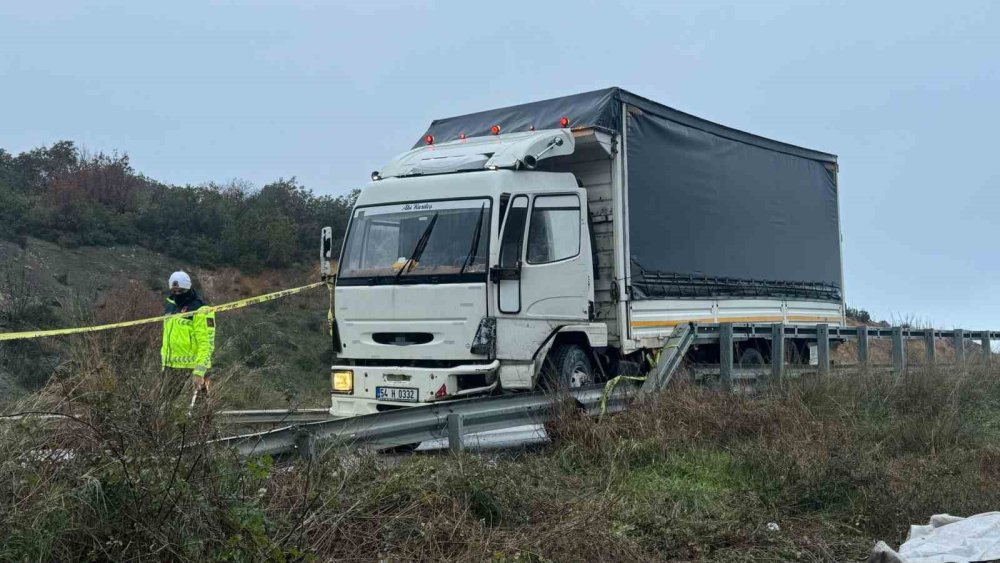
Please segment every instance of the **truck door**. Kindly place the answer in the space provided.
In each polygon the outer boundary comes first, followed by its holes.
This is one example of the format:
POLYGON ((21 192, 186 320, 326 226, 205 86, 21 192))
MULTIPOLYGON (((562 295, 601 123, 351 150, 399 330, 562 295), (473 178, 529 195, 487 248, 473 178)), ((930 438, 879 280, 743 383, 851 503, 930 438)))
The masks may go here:
POLYGON ((497 293, 497 304, 499 312, 503 314, 516 314, 521 312, 521 291, 520 274, 522 266, 522 254, 524 237, 528 211, 529 196, 521 194, 513 197, 507 210, 504 226, 501 235, 501 241, 498 267, 491 274, 498 286, 497 293))
POLYGON ((523 373, 509 376, 515 387, 532 385, 532 365, 536 351, 558 326, 588 321, 590 303, 593 299, 593 276, 589 233, 586 221, 586 193, 582 189, 548 194, 515 194, 507 209, 501 234, 498 262, 490 271, 491 281, 497 285, 497 358, 522 363, 523 373))
POLYGON ((593 298, 593 272, 585 193, 582 189, 572 193, 535 195, 532 199, 526 234, 525 251, 520 278, 521 317, 554 321, 588 321, 589 308, 593 298))

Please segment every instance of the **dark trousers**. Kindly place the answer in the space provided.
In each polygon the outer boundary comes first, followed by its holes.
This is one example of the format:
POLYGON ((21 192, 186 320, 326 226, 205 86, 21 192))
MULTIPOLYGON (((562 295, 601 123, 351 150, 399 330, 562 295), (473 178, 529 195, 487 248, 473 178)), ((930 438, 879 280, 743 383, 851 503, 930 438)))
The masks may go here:
MULTIPOLYGON (((180 398, 185 395, 189 395, 192 391, 189 384, 192 374, 190 368, 172 368, 168 367, 163 369, 161 376, 160 394, 162 404, 168 405, 177 403, 180 398)), ((189 402, 190 396, 184 397, 189 402)))

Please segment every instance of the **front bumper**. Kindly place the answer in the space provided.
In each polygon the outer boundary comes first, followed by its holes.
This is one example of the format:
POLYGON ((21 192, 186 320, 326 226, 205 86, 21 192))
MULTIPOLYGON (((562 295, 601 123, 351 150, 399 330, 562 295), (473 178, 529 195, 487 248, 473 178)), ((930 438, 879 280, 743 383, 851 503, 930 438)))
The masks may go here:
POLYGON ((454 399, 486 392, 496 387, 498 380, 497 373, 500 363, 498 359, 486 364, 468 364, 445 368, 434 368, 387 366, 356 366, 334 365, 332 371, 353 370, 353 394, 347 394, 331 392, 331 415, 339 417, 347 417, 374 413, 393 408, 414 406, 434 402, 454 399), (416 389, 418 400, 414 402, 402 402, 376 399, 376 387, 392 387, 416 389), (469 377, 482 378, 482 385, 468 386, 469 377), (460 385, 460 378, 465 385, 460 385))

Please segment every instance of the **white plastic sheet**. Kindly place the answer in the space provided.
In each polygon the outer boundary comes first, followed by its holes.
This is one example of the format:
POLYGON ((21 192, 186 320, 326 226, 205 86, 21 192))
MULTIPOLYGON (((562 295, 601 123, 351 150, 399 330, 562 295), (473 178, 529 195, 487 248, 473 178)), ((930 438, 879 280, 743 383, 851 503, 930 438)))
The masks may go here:
POLYGON ((878 542, 869 559, 869 563, 967 563, 1000 560, 1000 512, 988 512, 966 518, 942 514, 933 516, 928 525, 915 525, 911 526, 908 538, 896 552, 883 542, 878 542))

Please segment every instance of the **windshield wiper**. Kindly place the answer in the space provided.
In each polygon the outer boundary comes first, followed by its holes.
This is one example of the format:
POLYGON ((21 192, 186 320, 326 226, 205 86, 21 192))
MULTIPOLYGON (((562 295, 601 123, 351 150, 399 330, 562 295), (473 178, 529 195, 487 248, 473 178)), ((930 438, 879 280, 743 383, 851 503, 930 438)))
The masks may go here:
POLYGON ((471 247, 467 256, 460 270, 459 275, 463 274, 465 269, 474 258, 476 253, 481 236, 483 217, 485 210, 485 203, 483 203, 478 218, 476 227, 473 236, 471 247))
POLYGON ((436 223, 439 213, 435 213, 431 218, 427 226, 421 236, 418 240, 410 257, 406 260, 394 279, 396 281, 407 271, 407 267, 414 264, 418 261, 426 246, 432 231, 436 223))

